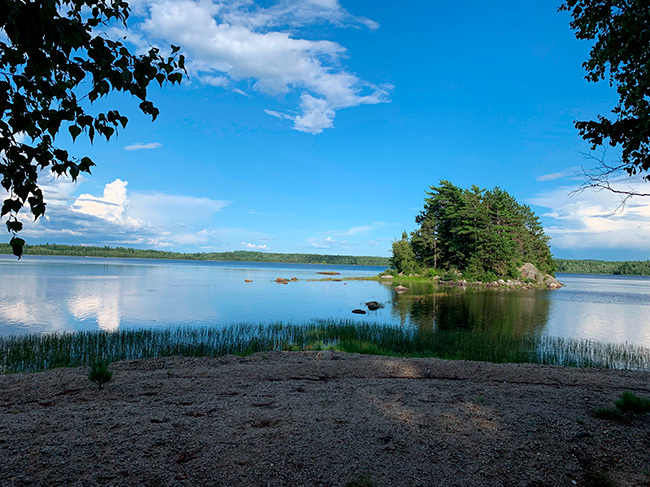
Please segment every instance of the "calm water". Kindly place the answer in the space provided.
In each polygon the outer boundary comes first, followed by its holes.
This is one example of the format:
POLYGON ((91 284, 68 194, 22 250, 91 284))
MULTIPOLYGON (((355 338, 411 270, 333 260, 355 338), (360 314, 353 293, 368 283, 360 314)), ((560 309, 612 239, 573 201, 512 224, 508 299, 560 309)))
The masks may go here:
POLYGON ((242 322, 301 322, 318 318, 342 318, 359 321, 373 321, 402 326, 448 329, 459 328, 520 334, 536 334, 593 339, 608 342, 627 342, 650 347, 650 278, 560 274, 557 278, 567 286, 560 290, 494 291, 439 287, 433 285, 405 283, 410 290, 399 296, 392 291, 392 284, 371 281, 319 282, 308 280, 321 278, 317 271, 336 271, 347 277, 375 275, 384 268, 361 266, 328 266, 226 262, 159 261, 154 260, 46 257, 26 257, 19 262, 9 256, 0 256, 0 335, 103 329, 108 330, 143 327, 223 325, 242 322), (362 315, 351 314, 351 309, 360 308, 371 299, 384 304, 384 308, 362 315), (276 277, 295 277, 300 280, 284 285, 273 282, 276 277))

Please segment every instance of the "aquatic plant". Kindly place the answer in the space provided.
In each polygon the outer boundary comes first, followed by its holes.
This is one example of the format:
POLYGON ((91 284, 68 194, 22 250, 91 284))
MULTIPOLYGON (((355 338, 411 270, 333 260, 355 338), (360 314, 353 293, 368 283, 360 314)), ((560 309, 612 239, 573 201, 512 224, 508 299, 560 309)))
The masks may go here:
POLYGON ((108 332, 101 331, 0 337, 0 371, 9 372, 37 371, 61 366, 72 367, 92 364, 102 360, 111 362, 120 360, 175 356, 204 357, 216 357, 231 354, 243 355, 274 350, 319 350, 327 348, 350 352, 412 357, 432 357, 505 363, 531 363, 570 366, 650 370, 650 348, 625 344, 607 344, 590 341, 538 336, 516 336, 483 332, 435 330, 423 330, 413 327, 402 327, 372 323, 362 324, 346 320, 315 320, 304 324, 240 324, 226 327, 210 326, 195 328, 137 329, 108 332))

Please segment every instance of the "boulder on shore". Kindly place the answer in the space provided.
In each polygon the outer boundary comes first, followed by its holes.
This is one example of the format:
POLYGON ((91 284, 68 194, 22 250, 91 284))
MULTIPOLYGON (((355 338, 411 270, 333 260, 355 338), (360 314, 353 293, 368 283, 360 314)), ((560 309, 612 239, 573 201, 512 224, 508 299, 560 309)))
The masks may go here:
POLYGON ((558 281, 552 276, 549 274, 544 273, 540 271, 531 263, 525 263, 519 270, 523 279, 528 279, 534 281, 538 285, 542 285, 547 287, 551 289, 558 289, 564 285, 558 281))

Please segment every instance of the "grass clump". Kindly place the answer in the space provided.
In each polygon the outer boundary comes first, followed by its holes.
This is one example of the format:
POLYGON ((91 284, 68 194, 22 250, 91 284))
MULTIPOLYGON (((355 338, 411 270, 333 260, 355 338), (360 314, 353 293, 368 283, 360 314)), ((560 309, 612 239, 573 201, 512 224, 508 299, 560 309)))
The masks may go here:
POLYGON ((108 361, 104 360, 100 360, 91 364, 91 368, 89 374, 89 379, 98 385, 99 390, 102 390, 103 385, 111 381, 113 372, 108 369, 108 361))
POLYGON ((346 483, 346 487, 375 487, 377 484, 373 479, 366 475, 362 475, 357 479, 346 483))
POLYGON ((620 409, 614 408, 598 408, 593 412, 593 416, 599 419, 611 420, 621 422, 625 422, 625 418, 623 414, 620 409))
POLYGON ((621 411, 626 413, 641 414, 650 412, 650 399, 642 398, 630 392, 624 392, 619 400, 615 402, 615 406, 621 411))
POLYGON ((630 392, 624 392, 619 400, 615 401, 615 408, 599 408, 594 411, 593 415, 598 418, 603 419, 614 420, 624 422, 626 419, 626 414, 642 414, 650 412, 650 399, 642 398, 630 392))
POLYGON ((600 471, 587 476, 585 484, 588 487, 616 487, 617 484, 615 483, 607 472, 603 471, 600 471))

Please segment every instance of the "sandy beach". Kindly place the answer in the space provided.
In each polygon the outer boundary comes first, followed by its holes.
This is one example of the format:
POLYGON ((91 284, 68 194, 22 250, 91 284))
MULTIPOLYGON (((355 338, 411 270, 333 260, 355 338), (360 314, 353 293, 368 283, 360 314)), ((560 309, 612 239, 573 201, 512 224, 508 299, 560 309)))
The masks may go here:
POLYGON ((595 418, 592 413, 597 407, 611 407, 625 390, 650 398, 650 373, 644 372, 565 368, 561 367, 381 357, 329 352, 265 352, 243 358, 231 356, 218 359, 165 358, 112 363, 113 379, 101 392, 87 378, 89 368, 62 368, 39 373, 0 375, 0 486, 90 485, 341 486, 591 486, 608 479, 618 486, 650 486, 650 415, 635 415, 625 423, 595 418))

